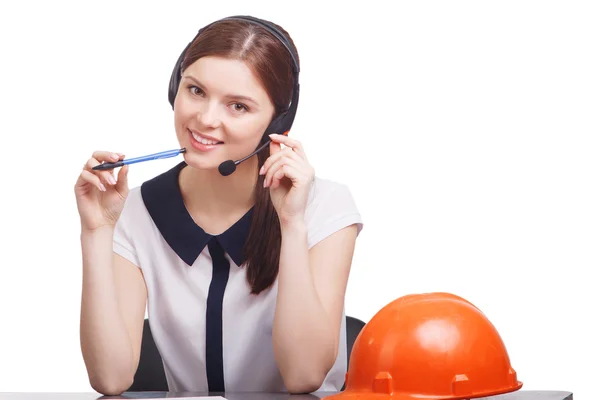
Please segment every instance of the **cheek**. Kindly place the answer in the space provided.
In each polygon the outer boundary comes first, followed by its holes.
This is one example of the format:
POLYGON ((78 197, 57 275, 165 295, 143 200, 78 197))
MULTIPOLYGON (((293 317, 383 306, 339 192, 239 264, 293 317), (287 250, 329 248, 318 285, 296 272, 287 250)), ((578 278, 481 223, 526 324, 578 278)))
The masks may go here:
POLYGON ((175 126, 178 131, 183 128, 183 126, 187 125, 190 119, 194 117, 193 109, 184 101, 178 101, 176 100, 174 104, 174 120, 175 126))
POLYGON ((247 115, 245 116, 231 119, 227 124, 229 135, 237 140, 252 141, 258 142, 264 133, 269 121, 265 121, 264 116, 252 115, 247 115))

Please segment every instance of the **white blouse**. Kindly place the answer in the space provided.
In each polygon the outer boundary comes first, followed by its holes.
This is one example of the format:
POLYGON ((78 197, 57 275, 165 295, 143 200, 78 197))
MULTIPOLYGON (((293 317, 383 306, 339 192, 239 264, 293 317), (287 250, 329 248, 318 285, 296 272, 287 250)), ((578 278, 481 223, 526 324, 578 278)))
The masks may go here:
MULTIPOLYGON (((114 233, 114 251, 138 266, 143 271, 148 293, 148 316, 154 340, 163 360, 169 390, 179 392, 238 391, 282 392, 286 390, 273 354, 272 330, 278 285, 278 281, 258 295, 252 295, 246 279, 242 249, 250 227, 252 209, 226 231, 216 236, 206 233, 190 216, 184 204, 178 182, 179 172, 187 165, 182 162, 169 170, 130 191, 114 233)), ((310 194, 305 215, 309 248, 338 230, 353 224, 362 230, 362 220, 349 189, 345 185, 317 177, 310 194)), ((338 356, 319 391, 338 391, 343 386, 346 372, 346 319, 342 317, 338 356)))

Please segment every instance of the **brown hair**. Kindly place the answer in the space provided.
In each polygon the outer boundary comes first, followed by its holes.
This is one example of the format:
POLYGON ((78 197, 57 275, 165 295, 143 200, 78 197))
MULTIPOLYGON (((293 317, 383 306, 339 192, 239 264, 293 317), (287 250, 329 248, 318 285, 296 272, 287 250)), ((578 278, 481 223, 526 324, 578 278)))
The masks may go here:
MULTIPOLYGON (((257 77, 268 94, 275 107, 275 116, 288 108, 292 96, 294 80, 293 73, 293 61, 290 54, 283 44, 266 29, 252 22, 236 20, 224 20, 215 23, 205 29, 194 41, 186 53, 182 66, 182 71, 203 56, 220 56, 244 61, 257 77)), ((281 235, 279 219, 270 199, 270 191, 263 188, 264 175, 257 175, 258 179, 254 194, 255 203, 249 235, 244 246, 248 283, 251 287, 251 293, 258 294, 272 285, 278 275, 281 241, 281 235)), ((297 50, 290 36, 283 28, 269 21, 283 33, 290 44, 298 60, 297 50)), ((259 165, 263 165, 270 153, 265 149, 257 154, 259 165)))

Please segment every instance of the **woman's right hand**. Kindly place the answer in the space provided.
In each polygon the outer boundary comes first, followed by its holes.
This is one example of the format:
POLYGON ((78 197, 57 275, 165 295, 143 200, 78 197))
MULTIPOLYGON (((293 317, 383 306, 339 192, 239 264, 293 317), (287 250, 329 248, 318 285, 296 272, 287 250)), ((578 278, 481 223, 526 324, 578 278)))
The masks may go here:
POLYGON ((127 179, 128 166, 126 165, 120 168, 116 180, 112 170, 100 171, 93 171, 93 167, 103 162, 114 162, 124 159, 124 154, 97 150, 86 163, 75 185, 75 192, 78 210, 80 215, 82 231, 93 231, 102 227, 115 227, 122 210, 129 191, 127 179))

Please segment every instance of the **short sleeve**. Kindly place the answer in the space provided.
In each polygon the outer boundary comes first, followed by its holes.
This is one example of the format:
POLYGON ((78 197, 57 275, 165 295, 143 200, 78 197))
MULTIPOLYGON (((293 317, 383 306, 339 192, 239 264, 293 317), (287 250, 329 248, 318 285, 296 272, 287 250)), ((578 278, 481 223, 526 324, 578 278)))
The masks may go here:
POLYGON ((135 197, 137 194, 137 188, 130 190, 123 209, 114 229, 113 240, 113 251, 120 255, 139 267, 139 262, 133 238, 132 231, 134 226, 134 221, 133 209, 135 201, 135 197))
POLYGON ((348 186, 346 185, 325 180, 317 180, 314 192, 314 198, 311 205, 307 210, 308 242, 309 249, 332 234, 346 227, 357 224, 358 230, 357 234, 361 233, 363 226, 363 221, 348 186))

